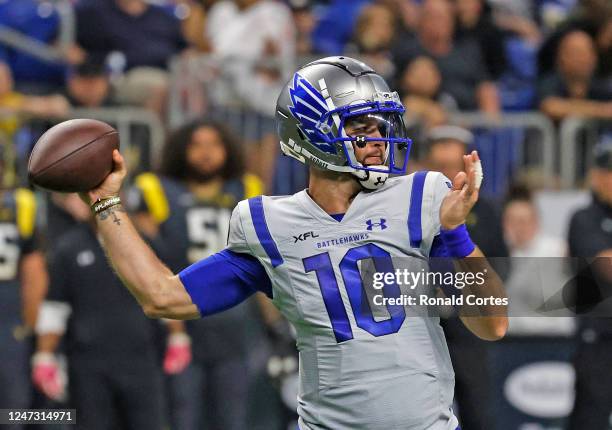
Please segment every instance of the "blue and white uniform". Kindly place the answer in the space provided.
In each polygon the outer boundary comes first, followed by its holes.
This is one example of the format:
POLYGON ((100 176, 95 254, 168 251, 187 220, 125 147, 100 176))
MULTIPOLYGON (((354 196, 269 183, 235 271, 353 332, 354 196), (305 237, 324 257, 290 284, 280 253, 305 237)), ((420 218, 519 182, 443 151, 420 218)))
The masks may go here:
MULTIPOLYGON (((288 197, 258 197, 240 202, 232 215, 227 249, 184 270, 179 276, 203 316, 232 306, 257 290, 266 292, 296 330, 300 362, 300 380, 298 404, 300 430, 339 429, 388 430, 456 430, 458 423, 452 411, 454 375, 444 336, 437 317, 420 317, 408 306, 388 306, 386 316, 374 315, 367 303, 362 279, 364 263, 373 262, 376 271, 393 271, 395 258, 425 262, 433 254, 442 254, 431 249, 440 230, 439 207, 451 184, 441 173, 420 172, 411 175, 392 178, 378 190, 358 194, 340 221, 326 213, 303 191, 288 197)), ((384 295, 398 295, 402 287, 391 285, 383 289, 384 295)))

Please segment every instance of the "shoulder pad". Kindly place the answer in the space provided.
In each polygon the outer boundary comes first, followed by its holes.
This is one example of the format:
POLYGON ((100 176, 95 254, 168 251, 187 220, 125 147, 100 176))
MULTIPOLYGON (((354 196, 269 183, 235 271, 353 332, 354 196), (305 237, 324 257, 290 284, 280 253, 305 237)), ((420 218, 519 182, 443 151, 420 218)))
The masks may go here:
POLYGON ((34 193, 28 189, 23 188, 19 188, 15 191, 16 211, 16 219, 19 232, 23 238, 29 238, 33 234, 36 222, 36 199, 34 193))
POLYGON ((247 199, 258 196, 263 194, 264 188, 263 183, 259 177, 253 174, 246 173, 242 178, 244 189, 244 198, 247 199))
POLYGON ((141 189, 146 204, 152 216, 157 223, 162 223, 168 219, 170 212, 168 201, 163 186, 159 177, 153 173, 144 173, 137 176, 135 180, 136 186, 141 189))

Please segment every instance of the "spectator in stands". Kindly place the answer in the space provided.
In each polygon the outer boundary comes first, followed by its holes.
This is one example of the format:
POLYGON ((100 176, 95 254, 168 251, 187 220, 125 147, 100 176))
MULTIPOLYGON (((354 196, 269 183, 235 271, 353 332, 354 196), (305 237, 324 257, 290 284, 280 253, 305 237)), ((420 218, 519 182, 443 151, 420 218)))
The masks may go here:
MULTIPOLYGON (((449 318, 443 324, 456 375, 455 393, 459 408, 459 419, 462 429, 491 429, 495 427, 490 400, 491 381, 488 367, 486 366, 488 353, 487 343, 471 335, 457 318, 449 318)), ((469 131, 459 127, 446 125, 433 128, 429 132, 426 139, 428 152, 425 163, 427 169, 441 172, 448 178, 454 178, 462 169, 463 155, 469 153, 468 149, 473 141, 473 136, 469 131)), ((474 241, 487 256, 496 257, 506 257, 508 253, 502 238, 502 231, 499 216, 491 202, 481 196, 466 221, 467 228, 474 241)), ((496 267, 499 274, 503 277, 503 272, 496 267)))
POLYGON ((72 42, 62 46, 56 46, 57 38, 60 31, 60 15, 53 2, 42 2, 35 0, 21 0, 17 1, 6 1, 0 2, 0 24, 13 31, 22 37, 38 43, 47 59, 42 59, 23 50, 15 48, 7 44, 0 44, 0 61, 11 67, 17 91, 29 94, 43 95, 60 91, 64 83, 65 72, 68 65, 78 63, 83 60, 84 54, 80 48, 72 42))
MULTIPOLYGON (((237 142, 226 128, 215 122, 202 120, 187 124, 172 133, 163 150, 162 175, 146 173, 136 177, 136 188, 131 199, 137 225, 152 242, 157 253, 172 270, 188 265, 221 250, 226 243, 228 223, 232 210, 240 200, 263 193, 262 185, 257 177, 244 173, 244 162, 237 142)), ((240 430, 246 428, 247 373, 246 324, 248 313, 245 306, 241 306, 207 319, 186 322, 188 331, 193 340, 194 361, 188 371, 171 382, 171 392, 177 400, 172 402, 173 427, 182 430, 205 428, 216 428, 226 430, 240 430)))
POLYGON ((192 0, 173 0, 174 5, 174 14, 181 19, 181 26, 183 37, 190 47, 201 53, 209 52, 211 48, 205 32, 207 17, 206 6, 204 1, 192 0))
POLYGON ((273 115, 277 95, 285 82, 285 78, 291 74, 294 68, 295 54, 295 27, 289 7, 281 2, 269 0, 220 0, 210 10, 206 31, 212 47, 212 52, 224 60, 224 68, 234 82, 234 88, 240 98, 250 107, 262 113, 273 115))
POLYGON ((322 10, 313 34, 313 41, 314 51, 326 55, 341 55, 354 32, 355 24, 362 8, 373 1, 369 0, 333 0, 322 10))
POLYGON ((160 70, 166 70, 168 66, 168 61, 187 46, 181 34, 180 22, 177 18, 167 13, 161 8, 142 0, 114 0, 106 2, 86 2, 77 8, 77 35, 79 44, 87 51, 87 57, 101 64, 107 59, 108 54, 117 51, 122 53, 125 57, 125 69, 129 70, 139 67, 149 67, 160 70))
POLYGON ((400 24, 397 30, 397 37, 402 38, 412 33, 417 30, 420 14, 421 0, 376 0, 377 3, 384 4, 392 10, 394 14, 398 19, 400 24))
POLYGON ((406 108, 406 113, 407 127, 420 126, 427 130, 433 127, 445 124, 447 119, 446 107, 444 103, 450 103, 452 108, 457 107, 452 104, 452 99, 447 95, 441 92, 441 75, 435 62, 429 57, 422 56, 416 58, 411 62, 407 66, 401 77, 400 87, 402 92, 402 101, 406 108))
POLYGON ((512 187, 504 206, 503 220, 504 238, 509 248, 511 257, 561 257, 566 255, 566 246, 563 240, 543 234, 540 230, 538 211, 532 199, 530 190, 524 186, 517 185, 512 187))
MULTIPOLYGON (((569 249, 571 257, 579 257, 593 263, 581 272, 582 276, 576 276, 576 307, 578 311, 580 301, 585 301, 587 305, 597 305, 595 298, 607 299, 608 306, 600 310, 599 317, 584 315, 580 318, 578 334, 578 349, 574 361, 576 376, 576 394, 574 408, 569 421, 568 430, 597 429, 606 429, 609 424, 610 411, 612 410, 612 372, 608 371, 612 355, 612 310, 609 304, 612 290, 612 273, 610 273, 612 253, 612 229, 609 224, 612 217, 612 144, 603 142, 595 148, 594 154, 595 164, 591 171, 592 202, 586 207, 577 211, 571 218, 569 229, 569 249), (597 261, 592 259, 599 256, 597 261)), ((587 311, 593 309, 588 306, 587 311)))
POLYGON ((506 61, 505 69, 497 82, 500 98, 504 109, 511 110, 531 110, 535 107, 537 75, 537 51, 541 42, 542 35, 539 27, 536 22, 534 12, 530 0, 518 0, 510 2, 497 0, 491 4, 492 14, 496 26, 505 36, 504 43, 500 45, 500 51, 504 53, 506 61))
POLYGON ((23 118, 32 117, 65 117, 70 107, 66 99, 60 95, 36 96, 23 94, 14 90, 14 84, 11 70, 6 64, 0 63, 0 131, 9 137, 12 137, 19 127, 23 118))
POLYGON ((119 286, 121 282, 110 267, 96 236, 94 229, 88 222, 92 217, 91 210, 75 195, 70 195, 71 205, 65 207, 83 206, 79 211, 72 210, 72 214, 80 217, 82 221, 63 233, 54 245, 49 269, 50 279, 49 291, 38 318, 36 330, 38 336, 36 352, 32 359, 32 375, 35 386, 50 398, 61 398, 65 390, 56 351, 63 336, 67 333, 67 350, 69 366, 70 403, 78 410, 78 427, 89 430, 121 428, 162 430, 163 426, 163 406, 161 374, 154 344, 154 323, 142 315, 133 297, 119 286), (85 284, 94 288, 82 288, 85 284))
POLYGON ((473 38, 479 44, 488 73, 491 79, 498 80, 506 68, 506 63, 504 39, 505 39, 504 33, 496 26, 491 13, 491 9, 484 0, 455 0, 458 21, 456 37, 460 39, 465 38, 473 38))
POLYGON ((612 20, 612 3, 608 0, 580 0, 568 19, 560 24, 553 33, 548 36, 541 47, 538 56, 538 66, 540 73, 545 75, 550 73, 554 70, 558 58, 561 41, 568 33, 576 31, 583 31, 596 41, 596 48, 599 58, 598 62, 602 65, 597 74, 600 77, 608 77, 612 70, 610 68, 610 36, 606 36, 606 29, 612 20))
MULTIPOLYGON (((426 136, 427 152, 425 159, 425 165, 430 170, 442 172, 448 178, 453 178, 461 169, 463 155, 469 153, 470 147, 473 143, 474 138, 471 132, 458 126, 442 125, 431 129, 426 136)), ((489 256, 496 257, 508 257, 508 251, 503 239, 502 226, 499 212, 493 202, 485 197, 480 196, 478 203, 474 207, 470 216, 466 219, 466 224, 471 236, 476 244, 489 256)), ((498 270, 499 275, 503 277, 504 271, 498 270)), ((484 175, 487 176, 486 165, 484 175)))
POLYGON ((542 39, 542 32, 536 21, 536 15, 530 0, 526 0, 509 2, 506 0, 490 0, 488 3, 492 10, 495 24, 500 30, 510 33, 519 37, 531 46, 538 47, 542 39))
POLYGON ((71 69, 69 74, 66 87, 67 97, 71 105, 77 107, 97 108, 111 105, 111 86, 108 72, 103 64, 92 62, 94 61, 87 61, 71 69))
POLYGON ((448 0, 425 0, 422 7, 420 20, 416 36, 408 40, 399 40, 395 46, 395 60, 399 70, 403 70, 406 64, 415 58, 421 56, 430 56, 436 63, 441 73, 442 79, 442 89, 455 99, 460 110, 474 110, 479 109, 484 112, 496 115, 500 109, 499 99, 496 87, 490 80, 478 44, 472 40, 462 39, 457 41, 453 40, 455 29, 455 18, 452 5, 448 0))
POLYGON ((77 41, 87 53, 87 58, 98 63, 108 63, 113 72, 116 101, 121 104, 134 104, 144 106, 160 114, 164 112, 168 83, 168 64, 172 57, 182 52, 187 46, 182 36, 180 22, 176 17, 165 12, 161 7, 147 3, 143 0, 114 0, 110 1, 88 2, 77 8, 77 41))
POLYGON ((612 89, 607 81, 598 80, 594 75, 597 59, 595 48, 592 38, 586 33, 581 31, 572 31, 564 36, 561 40, 558 53, 556 69, 554 73, 543 78, 539 84, 539 92, 540 108, 545 114, 558 121, 570 115, 607 119, 612 118, 612 89))
POLYGON ((574 328, 573 318, 546 318, 535 311, 543 305, 542 299, 553 296, 564 282, 564 265, 567 261, 560 258, 567 256, 567 245, 563 239, 547 235, 541 231, 538 211, 529 189, 521 185, 513 185, 510 190, 504 206, 503 219, 504 238, 512 258, 511 269, 505 284, 508 294, 511 315, 521 318, 513 318, 509 333, 515 335, 572 335, 574 328))
POLYGON ((372 4, 362 8, 358 17, 356 24, 352 42, 346 48, 346 53, 360 59, 371 66, 379 74, 386 79, 390 79, 396 72, 394 63, 392 61, 390 49, 396 33, 397 19, 390 8, 383 4, 372 4))
POLYGON ((292 10, 296 29, 296 55, 299 57, 303 57, 313 55, 313 44, 312 35, 317 21, 313 9, 312 0, 289 0, 289 4, 292 10))

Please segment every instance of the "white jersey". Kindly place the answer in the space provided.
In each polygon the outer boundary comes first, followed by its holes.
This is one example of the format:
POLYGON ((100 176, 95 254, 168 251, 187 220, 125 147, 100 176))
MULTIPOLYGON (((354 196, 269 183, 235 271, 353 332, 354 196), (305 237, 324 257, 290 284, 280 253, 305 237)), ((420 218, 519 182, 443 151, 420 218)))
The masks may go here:
POLYGON ((392 258, 404 257, 427 261, 434 236, 439 232, 439 207, 451 184, 441 173, 421 172, 407 176, 392 178, 379 190, 359 193, 340 222, 326 213, 303 191, 288 197, 259 197, 240 202, 232 216, 228 246, 234 251, 254 255, 264 266, 272 284, 274 303, 296 329, 300 377, 298 404, 300 430, 359 430, 428 429, 455 430, 458 422, 452 411, 454 375, 443 332, 436 317, 413 317, 409 306, 390 309, 385 319, 375 316, 365 300, 361 268, 365 261, 372 261, 377 271, 393 271, 392 258))

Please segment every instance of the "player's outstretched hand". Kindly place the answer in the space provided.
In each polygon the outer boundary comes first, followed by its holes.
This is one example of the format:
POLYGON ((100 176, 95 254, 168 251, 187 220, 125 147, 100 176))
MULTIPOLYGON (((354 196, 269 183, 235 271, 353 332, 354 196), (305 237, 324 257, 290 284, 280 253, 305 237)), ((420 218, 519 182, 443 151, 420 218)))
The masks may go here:
POLYGON ((125 160, 118 150, 113 150, 113 159, 114 165, 113 170, 104 180, 99 186, 85 193, 80 194, 81 198, 89 205, 100 199, 118 195, 123 181, 127 174, 127 170, 125 160))
POLYGON ((459 172, 452 181, 452 189, 447 195, 443 201, 440 210, 440 218, 442 228, 449 230, 457 227, 465 222, 468 214, 478 199, 479 193, 480 183, 482 179, 482 170, 480 166, 480 160, 477 151, 472 151, 472 153, 463 156, 464 166, 464 171, 459 172))

